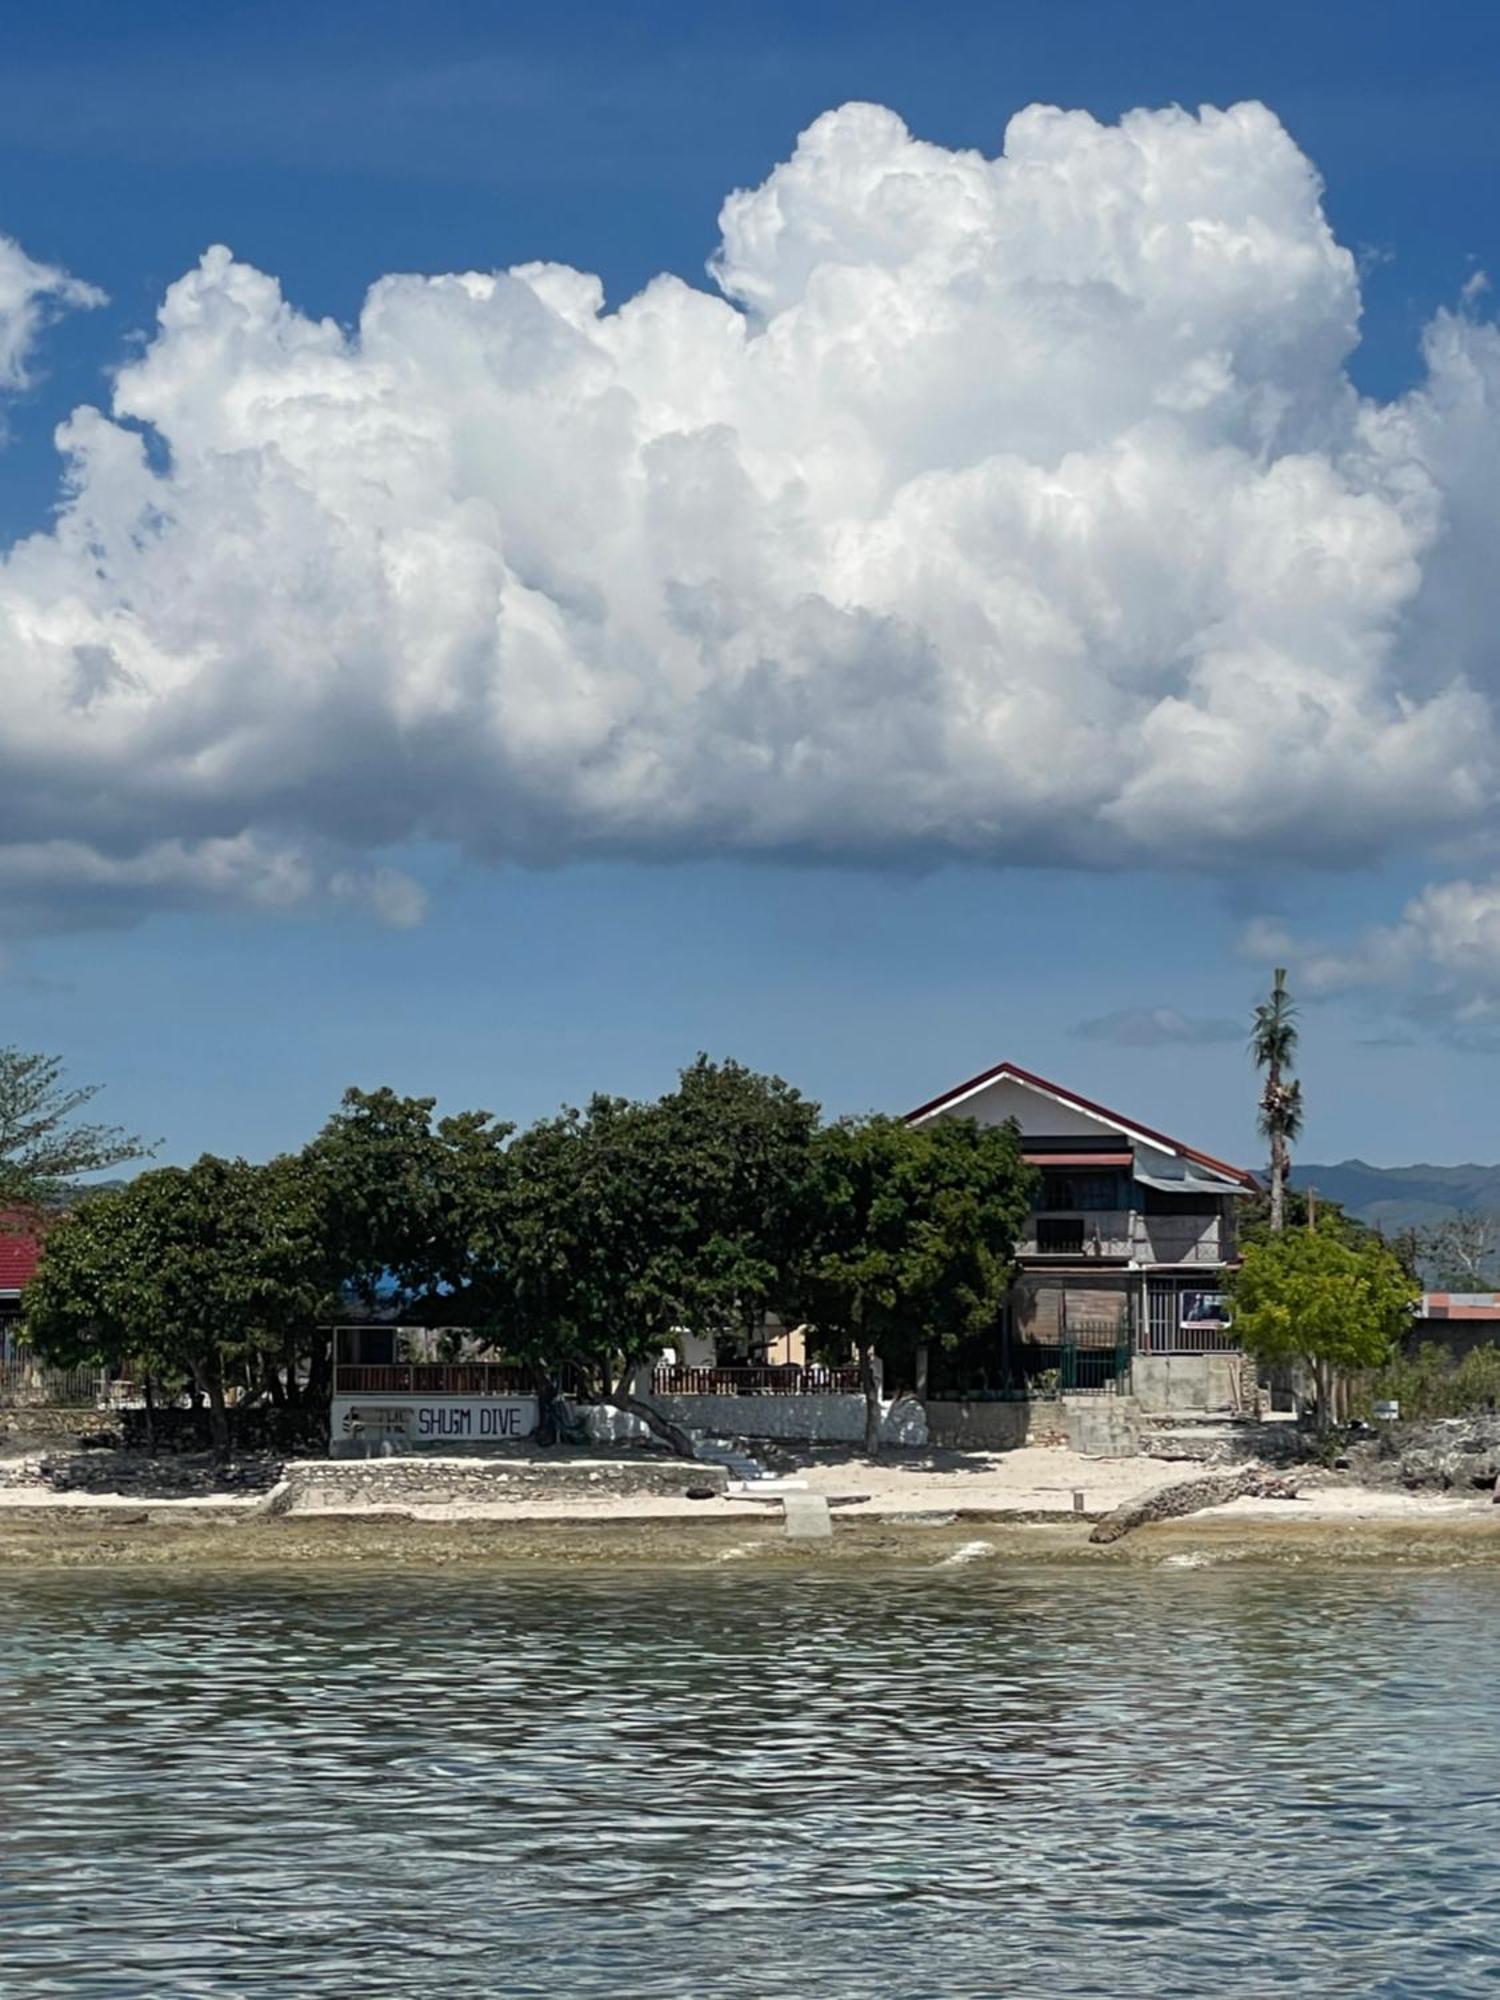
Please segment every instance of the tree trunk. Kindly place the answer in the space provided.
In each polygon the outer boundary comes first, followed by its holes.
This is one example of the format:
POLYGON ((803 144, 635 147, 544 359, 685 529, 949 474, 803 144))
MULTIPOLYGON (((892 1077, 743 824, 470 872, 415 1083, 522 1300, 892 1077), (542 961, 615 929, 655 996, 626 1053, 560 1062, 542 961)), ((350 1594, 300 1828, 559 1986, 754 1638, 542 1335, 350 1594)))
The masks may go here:
POLYGON ((880 1394, 874 1366, 873 1348, 870 1342, 862 1339, 858 1345, 860 1379, 865 1401, 864 1453, 868 1459, 878 1456, 881 1415, 880 1394))
POLYGON ((155 1405, 155 1387, 152 1375, 148 1370, 143 1375, 143 1396, 148 1452, 153 1458, 156 1454, 155 1405))
POLYGON ((609 1398, 611 1405, 639 1419, 678 1456, 690 1461, 698 1459, 692 1438, 678 1425, 648 1403, 632 1395, 621 1392, 609 1398))
POLYGON ((605 1403, 640 1420, 679 1457, 692 1461, 696 1460, 697 1454, 693 1441, 687 1432, 651 1404, 635 1396, 631 1387, 640 1364, 629 1363, 624 1366, 615 1386, 606 1390, 605 1403))
POLYGON ((324 1328, 313 1329, 310 1345, 310 1360, 307 1399, 315 1405, 327 1397, 331 1385, 330 1336, 324 1328))
MULTIPOLYGON (((1269 1226, 1273 1234, 1282 1233, 1284 1226, 1284 1206, 1287 1165, 1285 1139, 1278 1130, 1273 1129, 1271 1136, 1271 1180, 1269 1226)), ((1268 1096, 1279 1086, 1279 1067, 1273 1064, 1268 1089, 1268 1096)))
POLYGON ((289 1407, 300 1407, 302 1400, 302 1389, 299 1377, 299 1342, 295 1332, 288 1332, 284 1337, 283 1355, 286 1385, 286 1399, 289 1407))
POLYGON ((915 1363, 915 1391, 917 1399, 925 1404, 928 1397, 930 1361, 928 1344, 924 1341, 917 1345, 915 1363))
POLYGON ((1329 1431, 1333 1426, 1335 1415, 1332 1405, 1332 1373, 1329 1363, 1316 1357, 1307 1357, 1313 1380, 1316 1405, 1316 1425, 1320 1434, 1329 1431))
POLYGON ((205 1368, 194 1363, 194 1376, 200 1390, 206 1394, 209 1410, 212 1450, 216 1459, 223 1462, 230 1454, 230 1434, 221 1368, 216 1357, 205 1368))

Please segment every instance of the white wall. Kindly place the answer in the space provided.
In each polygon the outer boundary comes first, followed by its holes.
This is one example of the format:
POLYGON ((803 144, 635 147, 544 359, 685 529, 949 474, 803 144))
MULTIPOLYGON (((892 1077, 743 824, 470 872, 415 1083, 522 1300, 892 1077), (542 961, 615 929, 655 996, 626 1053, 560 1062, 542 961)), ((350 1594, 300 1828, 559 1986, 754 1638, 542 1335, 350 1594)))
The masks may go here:
MULTIPOLYGON (((865 1420, 864 1398, 854 1394, 793 1396, 765 1395, 727 1396, 654 1395, 646 1399, 667 1418, 684 1429, 719 1436, 818 1443, 863 1443, 865 1420)), ((914 1398, 901 1398, 882 1405, 881 1444, 920 1447, 928 1442, 926 1413, 914 1398)), ((603 1442, 650 1434, 643 1422, 608 1409, 578 1410, 588 1424, 591 1437, 603 1442)))
POLYGON ((1014 1117, 1023 1135, 1056 1136, 1118 1137, 1115 1128, 1098 1119, 1061 1104, 1054 1099, 1012 1079, 1000 1079, 947 1108, 942 1115, 972 1119, 981 1124, 999 1124, 1014 1117))

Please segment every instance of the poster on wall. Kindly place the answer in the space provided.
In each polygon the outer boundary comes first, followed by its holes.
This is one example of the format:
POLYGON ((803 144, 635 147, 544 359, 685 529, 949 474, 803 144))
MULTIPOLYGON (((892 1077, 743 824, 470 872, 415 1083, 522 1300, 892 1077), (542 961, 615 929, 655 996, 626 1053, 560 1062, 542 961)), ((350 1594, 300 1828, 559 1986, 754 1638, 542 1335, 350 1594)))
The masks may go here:
POLYGON ((1220 1291, 1194 1291, 1181 1294, 1180 1325, 1184 1328, 1212 1329, 1228 1326, 1229 1318, 1224 1292, 1220 1291))

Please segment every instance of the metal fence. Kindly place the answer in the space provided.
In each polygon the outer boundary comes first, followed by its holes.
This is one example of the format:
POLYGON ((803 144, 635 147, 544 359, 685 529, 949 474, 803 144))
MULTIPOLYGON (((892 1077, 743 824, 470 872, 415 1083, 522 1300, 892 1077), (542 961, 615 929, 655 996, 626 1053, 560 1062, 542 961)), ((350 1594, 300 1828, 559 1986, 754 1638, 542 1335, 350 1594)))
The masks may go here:
POLYGON ((105 1398, 105 1379, 103 1371, 96 1368, 55 1368, 25 1357, 0 1360, 0 1407, 98 1407, 105 1398))

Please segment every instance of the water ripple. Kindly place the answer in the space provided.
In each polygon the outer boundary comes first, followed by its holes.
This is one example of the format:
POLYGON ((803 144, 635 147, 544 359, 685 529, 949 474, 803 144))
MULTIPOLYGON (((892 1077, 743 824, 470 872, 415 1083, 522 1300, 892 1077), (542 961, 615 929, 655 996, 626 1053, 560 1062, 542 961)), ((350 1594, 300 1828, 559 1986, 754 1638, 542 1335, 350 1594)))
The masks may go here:
POLYGON ((1500 1943, 1492 1916, 1500 1842, 1500 1753, 1485 1670, 1500 1626, 1500 1580, 1478 1572, 1391 1575, 1167 1569, 1083 1573, 985 1560, 971 1543, 958 1564, 872 1571, 724 1569, 195 1581, 104 1575, 8 1579, 0 1597, 0 1995, 156 2000, 621 1995, 650 2000, 1158 1995, 1493 1995, 1500 1986, 1500 1943))

